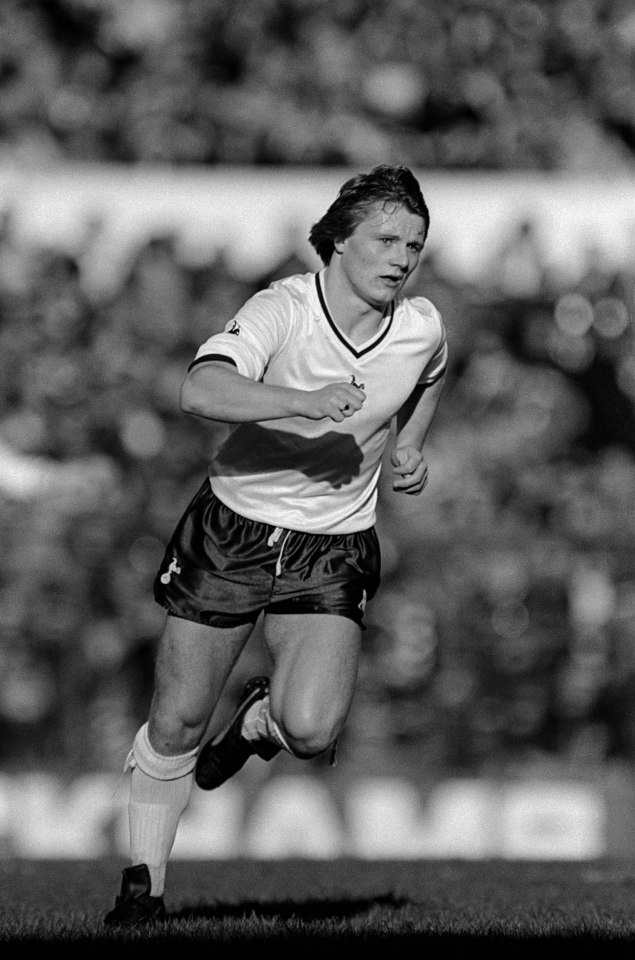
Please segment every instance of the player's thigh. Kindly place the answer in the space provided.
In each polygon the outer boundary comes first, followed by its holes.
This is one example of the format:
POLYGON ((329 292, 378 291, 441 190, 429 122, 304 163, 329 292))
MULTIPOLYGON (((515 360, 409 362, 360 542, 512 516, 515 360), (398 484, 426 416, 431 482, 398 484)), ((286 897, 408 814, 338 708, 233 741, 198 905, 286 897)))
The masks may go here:
POLYGON ((268 614, 264 621, 264 639, 273 664, 270 693, 272 714, 282 720, 288 728, 304 729, 320 722, 334 726, 345 719, 351 704, 357 678, 361 637, 361 628, 350 618, 330 614, 268 614))
POLYGON ((199 729, 202 734, 232 669, 253 629, 252 623, 226 628, 204 625, 178 617, 168 616, 162 633, 159 639, 155 667, 154 692, 149 723, 159 726, 177 724, 199 729))

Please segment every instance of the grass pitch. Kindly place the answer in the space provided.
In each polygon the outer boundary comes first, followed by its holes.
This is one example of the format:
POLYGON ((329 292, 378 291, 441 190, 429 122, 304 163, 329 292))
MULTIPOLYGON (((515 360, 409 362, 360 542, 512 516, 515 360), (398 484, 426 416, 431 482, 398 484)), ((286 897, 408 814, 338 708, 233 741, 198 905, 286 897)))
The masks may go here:
POLYGON ((303 958, 343 947, 387 957, 473 955, 475 949, 515 958, 519 953, 542 958, 546 951, 583 947, 585 956, 623 955, 635 959, 635 865, 628 862, 424 861, 309 860, 259 861, 241 860, 169 863, 165 897, 169 919, 142 931, 117 931, 102 927, 102 916, 113 904, 125 863, 110 861, 29 861, 0 860, 0 952, 5 957, 12 946, 21 954, 35 945, 39 956, 48 946, 63 958, 76 951, 90 958, 92 950, 116 958, 122 954, 156 956, 160 951, 183 960, 193 952, 208 957, 247 955, 253 946, 272 948, 272 955, 303 958))

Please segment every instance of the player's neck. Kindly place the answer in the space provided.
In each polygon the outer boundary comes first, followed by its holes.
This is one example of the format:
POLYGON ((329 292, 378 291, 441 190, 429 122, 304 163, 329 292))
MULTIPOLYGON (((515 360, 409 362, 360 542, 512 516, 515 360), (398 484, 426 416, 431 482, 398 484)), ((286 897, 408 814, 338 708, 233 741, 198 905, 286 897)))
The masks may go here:
POLYGON ((333 321, 352 343, 360 344, 371 338, 381 327, 389 305, 368 303, 337 273, 330 265, 323 273, 323 291, 329 312, 333 321))

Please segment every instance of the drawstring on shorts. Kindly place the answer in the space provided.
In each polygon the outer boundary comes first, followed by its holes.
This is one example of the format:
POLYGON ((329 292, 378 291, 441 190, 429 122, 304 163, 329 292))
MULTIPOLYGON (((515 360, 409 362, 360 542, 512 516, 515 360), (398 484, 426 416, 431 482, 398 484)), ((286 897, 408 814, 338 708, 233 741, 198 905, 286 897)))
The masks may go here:
MULTIPOLYGON (((275 572, 276 576, 280 576, 282 571, 282 556, 287 540, 291 533, 291 530, 287 530, 281 544, 276 564, 275 572)), ((280 527, 275 527, 267 541, 268 546, 273 547, 278 541, 285 529, 280 527)))

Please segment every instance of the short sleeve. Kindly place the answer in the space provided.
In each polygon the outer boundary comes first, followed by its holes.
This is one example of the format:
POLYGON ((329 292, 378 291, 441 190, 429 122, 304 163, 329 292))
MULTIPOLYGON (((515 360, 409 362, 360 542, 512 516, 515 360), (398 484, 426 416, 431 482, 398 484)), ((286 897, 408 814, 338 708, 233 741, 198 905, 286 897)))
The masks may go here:
POLYGON ((239 373, 254 380, 261 380, 272 358, 279 350, 288 335, 291 313, 291 302, 284 290, 268 288, 253 295, 226 324, 223 331, 212 336, 200 346, 190 366, 190 370, 200 363, 216 359, 227 360, 235 365, 239 373))
POLYGON ((438 347, 424 368, 418 382, 425 385, 430 385, 440 378, 446 371, 448 360, 448 347, 444 328, 443 335, 438 347))
POLYGON ((423 297, 418 297, 411 300, 412 304, 426 321, 428 326, 432 350, 418 380, 418 384, 429 385, 435 382, 445 373, 448 362, 448 348, 446 331, 441 314, 432 302, 423 297))

